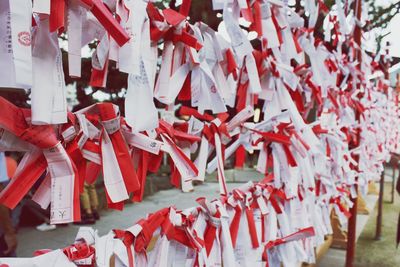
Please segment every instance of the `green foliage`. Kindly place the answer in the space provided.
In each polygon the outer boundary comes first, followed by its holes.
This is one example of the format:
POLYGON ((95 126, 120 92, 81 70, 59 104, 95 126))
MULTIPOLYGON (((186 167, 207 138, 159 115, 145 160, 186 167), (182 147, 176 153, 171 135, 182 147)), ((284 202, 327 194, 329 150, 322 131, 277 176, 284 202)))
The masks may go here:
MULTIPOLYGON (((377 5, 374 0, 368 0, 369 8, 368 13, 371 18, 369 22, 365 27, 364 30, 367 31, 374 29, 387 29, 388 26, 393 17, 400 12, 400 1, 397 1, 385 7, 377 5)), ((377 49, 377 54, 381 50, 382 46, 382 42, 384 38, 391 32, 389 31, 379 31, 379 35, 376 37, 377 49)))
POLYGON ((365 30, 369 30, 375 28, 386 28, 390 22, 393 17, 400 12, 400 1, 397 1, 393 3, 386 7, 380 6, 378 6, 374 0, 368 0, 367 2, 369 3, 370 7, 368 11, 368 13, 371 17, 370 23, 369 24, 365 30))

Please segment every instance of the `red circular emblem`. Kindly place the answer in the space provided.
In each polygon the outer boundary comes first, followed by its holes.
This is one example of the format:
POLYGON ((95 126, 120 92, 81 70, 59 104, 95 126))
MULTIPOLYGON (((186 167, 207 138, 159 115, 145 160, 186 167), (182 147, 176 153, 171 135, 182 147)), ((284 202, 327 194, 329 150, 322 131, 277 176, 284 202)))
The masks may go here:
POLYGON ((31 40, 30 33, 26 31, 25 31, 18 33, 18 42, 22 45, 26 46, 30 46, 31 44, 31 40))

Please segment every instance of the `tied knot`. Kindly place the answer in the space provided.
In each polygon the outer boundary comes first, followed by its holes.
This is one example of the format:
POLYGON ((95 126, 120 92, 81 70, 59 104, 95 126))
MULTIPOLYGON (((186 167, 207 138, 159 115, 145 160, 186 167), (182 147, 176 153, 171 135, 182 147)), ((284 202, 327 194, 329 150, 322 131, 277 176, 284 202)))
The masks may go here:
POLYGON ((43 153, 46 158, 48 157, 51 158, 55 155, 60 153, 64 150, 64 149, 60 142, 58 143, 54 146, 46 149, 43 149, 43 153))
POLYGON ((81 242, 83 243, 76 243, 63 249, 63 253, 67 256, 69 260, 84 265, 91 265, 93 262, 95 253, 95 249, 94 247, 89 245, 85 242, 81 242))
POLYGON ((279 214, 283 213, 283 211, 280 206, 279 203, 280 202, 284 203, 284 201, 288 200, 283 190, 274 188, 269 186, 266 188, 269 193, 269 200, 275 211, 279 214))
POLYGON ((219 119, 215 119, 208 125, 204 125, 203 132, 204 135, 210 143, 215 144, 215 134, 216 134, 221 137, 223 135, 222 134, 229 138, 230 138, 229 132, 228 131, 227 124, 219 119))
POLYGON ((303 239, 311 237, 315 235, 315 231, 313 227, 309 227, 307 228, 303 228, 298 231, 283 237, 279 238, 275 240, 272 240, 266 243, 264 247, 263 258, 264 261, 268 261, 268 257, 267 250, 271 249, 272 248, 286 243, 303 239))
POLYGON ((102 121, 102 123, 107 133, 111 135, 119 130, 120 130, 120 118, 118 115, 117 117, 109 120, 102 121))
POLYGON ((263 195, 261 194, 263 193, 261 188, 260 186, 256 186, 253 192, 253 195, 257 198, 263 195))
POLYGON ((132 249, 132 245, 135 239, 135 236, 129 231, 121 230, 117 229, 113 229, 114 234, 115 234, 114 238, 117 238, 121 240, 125 246, 127 251, 129 267, 134 267, 134 255, 132 249))
POLYGON ((150 215, 147 219, 142 219, 137 222, 137 224, 141 226, 141 230, 139 234, 137 235, 135 245, 135 251, 140 252, 145 251, 150 243, 151 240, 155 231, 160 227, 165 220, 165 218, 168 213, 168 209, 164 209, 162 210, 150 215))
POLYGON ((68 127, 61 133, 61 134, 65 142, 67 142, 67 143, 74 139, 74 138, 76 135, 76 131, 74 126, 72 125, 68 127))
POLYGON ((186 141, 192 143, 200 141, 201 139, 200 137, 190 134, 174 128, 174 126, 170 124, 163 120, 159 120, 159 128, 157 128, 157 130, 158 134, 162 134, 166 135, 170 138, 176 142, 179 141, 186 141))
POLYGON ((282 132, 278 132, 278 133, 272 131, 264 132, 254 129, 248 129, 251 131, 260 135, 261 135, 261 137, 255 141, 254 145, 256 145, 261 142, 274 142, 289 146, 291 144, 290 139, 290 137, 286 135, 282 132))
POLYGON ((114 238, 117 238, 121 240, 126 247, 130 247, 133 243, 135 238, 133 234, 131 232, 123 230, 115 229, 113 230, 114 234, 114 238))
POLYGON ((208 221, 213 227, 218 228, 221 226, 221 214, 218 209, 218 211, 213 215, 209 215, 208 220, 208 221))

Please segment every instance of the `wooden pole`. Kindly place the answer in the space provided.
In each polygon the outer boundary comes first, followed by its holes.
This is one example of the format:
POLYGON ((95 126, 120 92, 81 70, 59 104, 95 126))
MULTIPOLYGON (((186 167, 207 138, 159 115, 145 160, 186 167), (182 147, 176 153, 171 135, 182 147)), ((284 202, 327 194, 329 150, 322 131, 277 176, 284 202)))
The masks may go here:
POLYGON ((398 165, 399 163, 396 158, 394 163, 393 164, 392 182, 391 193, 391 199, 390 203, 393 204, 394 202, 395 187, 396 175, 396 170, 398 169, 398 165))
MULTIPOLYGON (((384 183, 385 172, 383 170, 380 180, 380 186, 378 204, 378 210, 376 228, 375 240, 381 240, 382 238, 382 224, 383 204, 384 183)), ((389 42, 387 42, 386 45, 386 57, 384 58, 385 62, 384 61, 385 65, 384 77, 385 81, 389 81, 389 65, 390 63, 388 58, 389 54, 389 42)), ((395 169, 392 170, 395 171, 395 169)))
POLYGON ((383 170, 380 180, 380 186, 378 204, 378 212, 377 216, 376 229, 375 240, 377 240, 377 241, 382 239, 381 228, 382 230, 382 222, 383 204, 383 200, 384 182, 384 178, 385 174, 383 170))
MULTIPOLYGON (((353 206, 350 210, 351 214, 348 224, 348 234, 347 232, 348 237, 347 244, 346 258, 345 267, 353 267, 354 258, 355 256, 356 234, 357 207, 357 194, 356 194, 355 198, 352 198, 353 206)), ((354 32, 354 39, 361 50, 361 25, 356 24, 354 32)), ((354 6, 354 12, 356 17, 359 22, 361 18, 361 6, 362 8, 361 0, 356 0, 354 6)), ((361 51, 357 51, 357 57, 359 65, 361 69, 361 51)), ((360 115, 358 111, 356 111, 356 117, 358 121, 360 119, 360 115)), ((358 155, 355 155, 354 159, 358 162, 359 158, 358 155)), ((358 187, 356 183, 355 187, 356 193, 358 192, 358 187)), ((357 142, 358 142, 360 137, 358 131, 357 142)))

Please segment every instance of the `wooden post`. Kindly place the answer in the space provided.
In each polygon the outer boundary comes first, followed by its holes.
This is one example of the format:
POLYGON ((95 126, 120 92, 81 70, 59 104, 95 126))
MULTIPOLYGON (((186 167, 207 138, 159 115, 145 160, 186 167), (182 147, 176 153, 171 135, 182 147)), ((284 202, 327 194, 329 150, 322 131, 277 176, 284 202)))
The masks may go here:
POLYGON ((342 228, 339 220, 337 214, 336 214, 334 209, 333 209, 330 216, 333 233, 332 238, 333 238, 331 247, 341 249, 346 249, 347 243, 348 241, 347 234, 342 228))
POLYGON ((370 181, 368 185, 368 194, 375 195, 379 195, 379 192, 376 186, 374 181, 370 181))
MULTIPOLYGON (((356 233, 357 206, 357 196, 354 197, 356 198, 352 198, 353 206, 350 210, 352 216, 349 218, 347 235, 348 239, 347 242, 347 246, 345 266, 348 267, 353 267, 353 264, 355 255, 356 233)), ((354 37, 355 41, 361 50, 361 26, 356 24, 354 32, 354 37)), ((354 13, 359 22, 361 18, 361 11, 362 5, 361 0, 356 0, 354 7, 354 13)), ((361 62, 362 58, 361 55, 361 51, 357 51, 357 58, 361 68, 361 62)), ((358 121, 360 116, 359 111, 356 111, 356 117, 358 121)), ((356 154, 355 159, 358 162, 359 157, 356 154)), ((356 183, 355 188, 358 192, 358 187, 356 183)), ((359 132, 358 134, 357 143, 359 140, 359 132)))
POLYGON ((371 213, 370 212, 367 206, 367 204, 365 200, 362 195, 358 191, 357 204, 357 214, 367 215, 371 213))
MULTIPOLYGON (((385 174, 383 170, 380 180, 380 187, 378 203, 378 209, 377 220, 376 229, 375 240, 381 240, 382 236, 381 232, 382 224, 383 203, 384 184, 384 180, 385 174)), ((387 82, 389 79, 389 63, 390 65, 389 58, 384 58, 385 62, 385 67, 384 78, 387 82)), ((386 56, 388 57, 389 55, 389 50, 388 52, 389 46, 389 42, 387 42, 386 45, 386 56)))
POLYGON ((353 207, 350 210, 351 216, 349 219, 348 226, 347 241, 346 262, 345 266, 348 267, 352 267, 353 265, 354 258, 355 254, 356 232, 356 227, 357 207, 357 197, 353 198, 352 199, 353 203, 353 207))
POLYGON ((378 203, 378 211, 377 218, 376 229, 375 240, 381 240, 382 236, 381 234, 382 224, 383 203, 383 199, 384 183, 384 177, 385 175, 383 170, 380 180, 380 187, 378 203))
POLYGON ((392 170, 392 182, 391 195, 391 199, 390 203, 393 204, 394 202, 395 185, 396 177, 396 171, 398 167, 398 163, 399 164, 396 158, 395 159, 394 161, 393 159, 392 170))

